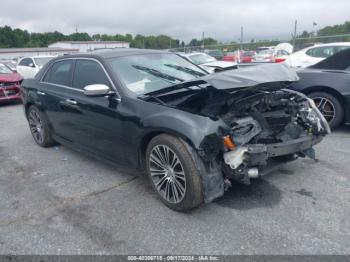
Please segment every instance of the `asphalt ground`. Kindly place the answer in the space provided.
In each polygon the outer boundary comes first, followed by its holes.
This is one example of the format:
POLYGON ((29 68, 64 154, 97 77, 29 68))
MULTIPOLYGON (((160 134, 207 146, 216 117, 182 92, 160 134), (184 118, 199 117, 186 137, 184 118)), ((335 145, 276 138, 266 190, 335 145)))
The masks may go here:
POLYGON ((145 175, 141 172, 125 167, 113 167, 63 146, 54 147, 47 149, 41 148, 34 143, 23 113, 22 105, 14 104, 0 105, 0 254, 217 254, 350 254, 350 128, 344 127, 325 138, 323 142, 316 146, 318 162, 308 159, 300 159, 286 165, 263 178, 254 180, 250 186, 234 184, 222 198, 187 213, 174 212, 162 204, 153 191, 145 175))

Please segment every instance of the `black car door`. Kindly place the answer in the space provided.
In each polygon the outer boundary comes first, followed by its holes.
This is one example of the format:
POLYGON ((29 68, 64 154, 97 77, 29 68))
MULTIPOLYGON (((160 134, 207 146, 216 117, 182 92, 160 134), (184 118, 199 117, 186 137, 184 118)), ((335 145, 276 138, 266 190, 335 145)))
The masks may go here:
POLYGON ((37 93, 47 116, 53 128, 55 135, 67 140, 72 141, 70 130, 71 128, 71 122, 70 115, 65 112, 75 110, 71 107, 70 100, 71 94, 77 92, 81 92, 83 91, 78 91, 71 88, 72 76, 73 73, 75 60, 71 59, 64 60, 55 62, 48 70, 40 83, 40 89, 37 93))
POLYGON ((119 110, 120 106, 120 100, 117 95, 98 97, 94 97, 86 96, 83 91, 87 85, 98 84, 102 84, 107 85, 112 91, 116 91, 113 85, 102 65, 99 61, 92 59, 77 59, 73 76, 72 87, 77 91, 70 96, 71 110, 66 113, 70 115, 70 136, 73 141, 82 147, 94 153, 99 153, 111 160, 115 160, 119 162, 128 162, 130 154, 128 152, 130 148, 127 141, 123 138, 123 130, 125 119, 119 110))

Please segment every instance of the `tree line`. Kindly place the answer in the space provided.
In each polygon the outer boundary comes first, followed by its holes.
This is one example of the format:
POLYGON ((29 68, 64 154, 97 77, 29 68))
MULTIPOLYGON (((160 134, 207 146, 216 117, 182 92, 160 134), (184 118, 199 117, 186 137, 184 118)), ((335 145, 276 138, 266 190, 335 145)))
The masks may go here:
MULTIPOLYGON (((129 42, 131 47, 140 48, 160 49, 179 48, 185 48, 191 46, 203 46, 203 39, 199 40, 195 38, 186 44, 184 42, 166 35, 150 36, 146 36, 139 34, 134 36, 130 34, 117 34, 113 35, 103 34, 95 34, 91 35, 84 32, 78 32, 67 35, 57 31, 41 33, 31 33, 26 30, 16 28, 14 29, 9 26, 0 27, 0 48, 40 47, 46 47, 50 44, 60 41, 124 41, 129 42)), ((317 32, 313 32, 303 31, 297 38, 296 44, 300 46, 310 43, 316 42, 350 41, 350 36, 340 36, 335 40, 329 37, 332 35, 342 35, 350 34, 350 21, 346 21, 345 23, 339 25, 327 26, 318 30, 317 32), (315 39, 317 34, 317 41, 315 39)), ((257 41, 251 40, 249 49, 262 44, 266 45, 281 42, 276 40, 257 41)), ((204 39, 204 46, 212 46, 222 44, 218 41, 210 37, 204 39)), ((240 45, 233 41, 228 45, 236 48, 240 45)))

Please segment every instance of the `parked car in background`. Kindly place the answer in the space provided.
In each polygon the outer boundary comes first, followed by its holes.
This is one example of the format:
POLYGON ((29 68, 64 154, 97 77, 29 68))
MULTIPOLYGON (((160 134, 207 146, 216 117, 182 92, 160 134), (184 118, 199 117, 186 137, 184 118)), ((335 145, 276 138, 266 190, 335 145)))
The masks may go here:
POLYGON ((209 202, 223 195, 230 179, 249 184, 251 179, 261 176, 271 171, 271 165, 297 159, 298 155, 314 157, 313 145, 319 143, 329 131, 329 126, 311 100, 299 93, 285 89, 285 83, 298 80, 295 72, 280 64, 271 64, 233 70, 211 75, 177 54, 162 51, 131 49, 120 49, 57 58, 50 62, 32 79, 23 80, 22 87, 24 109, 34 141, 40 146, 45 147, 53 145, 55 141, 76 148, 93 156, 137 168, 142 168, 147 172, 151 185, 160 198, 170 209, 184 211, 209 202))
POLYGON ((304 93, 314 100, 316 105, 329 123, 332 129, 334 129, 344 122, 346 123, 350 123, 350 49, 346 49, 310 67, 297 71, 300 78, 300 81, 291 84, 290 88, 304 93))
POLYGON ((305 48, 292 54, 286 59, 285 63, 290 66, 294 68, 305 68, 309 66, 313 65, 335 54, 340 51, 345 49, 350 48, 350 42, 341 42, 337 43, 320 44, 313 46, 305 48))
POLYGON ((259 63, 263 62, 276 63, 280 63, 286 61, 286 60, 292 52, 293 51, 293 47, 291 44, 287 43, 281 43, 275 46, 266 47, 262 47, 258 48, 251 62, 255 62, 259 63))
POLYGON ((20 91, 20 85, 23 79, 19 74, 13 72, 10 68, 5 65, 1 63, 0 64, 0 104, 1 102, 10 101, 17 101, 21 100, 20 91))
POLYGON ((17 65, 16 67, 16 71, 25 78, 34 78, 34 77, 44 65, 52 59, 55 57, 53 56, 34 56, 32 57, 24 57, 19 60, 17 65))
POLYGON ((224 52, 220 50, 204 50, 204 53, 208 54, 208 55, 213 57, 217 59, 218 60, 222 60, 222 59, 224 56, 224 52))
POLYGON ((0 63, 5 65, 11 69, 11 71, 16 72, 17 72, 16 70, 17 62, 13 60, 1 60, 0 63))
POLYGON ((237 56, 237 51, 233 51, 235 52, 229 52, 224 55, 222 59, 222 61, 235 62, 236 62, 237 58, 238 54, 237 56))
POLYGON ((281 63, 286 61, 290 55, 291 54, 284 50, 277 50, 279 51, 274 51, 273 56, 273 62, 277 63, 281 63))
POLYGON ((256 52, 252 59, 252 62, 261 63, 273 63, 274 61, 274 50, 272 49, 263 49, 256 51, 256 52))
POLYGON ((254 55, 255 55, 255 52, 253 51, 236 51, 234 52, 230 52, 225 55, 222 60, 225 61, 241 63, 251 63, 254 55))
POLYGON ((204 53, 179 53, 179 55, 187 59, 193 63, 199 66, 205 70, 209 73, 213 73, 222 71, 227 70, 236 69, 237 67, 237 63, 225 61, 219 61, 212 57, 204 53))
POLYGON ((262 46, 258 47, 255 51, 255 53, 257 53, 264 50, 274 50, 274 46, 262 46))

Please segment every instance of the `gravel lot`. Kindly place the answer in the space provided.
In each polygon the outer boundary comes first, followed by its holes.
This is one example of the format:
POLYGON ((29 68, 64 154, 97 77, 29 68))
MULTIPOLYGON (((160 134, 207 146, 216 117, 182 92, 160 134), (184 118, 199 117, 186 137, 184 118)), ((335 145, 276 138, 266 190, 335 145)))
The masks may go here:
POLYGON ((301 159, 287 165, 262 179, 257 179, 249 186, 235 184, 221 199, 185 214, 175 212, 165 207, 157 198, 144 174, 126 167, 112 167, 62 146, 45 149, 36 146, 30 134, 21 105, 0 105, 0 254, 183 254, 350 254, 350 128, 345 127, 329 136, 317 147, 318 163, 308 159, 301 159))

